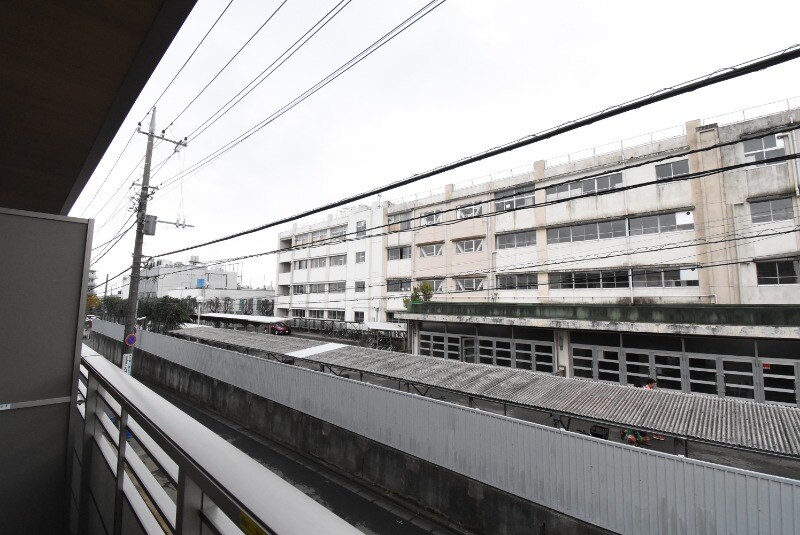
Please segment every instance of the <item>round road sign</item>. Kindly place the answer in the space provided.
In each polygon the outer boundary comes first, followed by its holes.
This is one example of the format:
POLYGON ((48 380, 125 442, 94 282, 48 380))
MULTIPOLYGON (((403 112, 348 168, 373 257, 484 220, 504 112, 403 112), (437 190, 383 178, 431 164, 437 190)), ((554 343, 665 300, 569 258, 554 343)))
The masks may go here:
POLYGON ((132 334, 127 335, 125 339, 125 344, 130 347, 134 346, 137 340, 136 334, 132 333, 132 334))

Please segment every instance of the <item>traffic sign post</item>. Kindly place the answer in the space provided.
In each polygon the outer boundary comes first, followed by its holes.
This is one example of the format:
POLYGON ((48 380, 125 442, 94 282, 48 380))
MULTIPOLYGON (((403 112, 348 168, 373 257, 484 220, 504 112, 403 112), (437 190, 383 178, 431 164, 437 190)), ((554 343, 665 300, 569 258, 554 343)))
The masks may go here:
MULTIPOLYGON (((132 367, 133 353, 123 353, 121 367, 125 374, 131 375, 132 371, 132 367)), ((125 337, 124 341, 127 346, 132 348, 136 343, 137 337, 135 333, 131 333, 125 337)))

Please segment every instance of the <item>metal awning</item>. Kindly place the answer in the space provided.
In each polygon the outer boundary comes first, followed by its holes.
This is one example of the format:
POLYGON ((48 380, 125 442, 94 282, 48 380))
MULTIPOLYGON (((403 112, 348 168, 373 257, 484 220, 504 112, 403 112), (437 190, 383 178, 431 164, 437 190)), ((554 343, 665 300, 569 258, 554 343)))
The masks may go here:
POLYGON ((397 332, 406 332, 408 327, 404 324, 389 322, 364 322, 364 325, 370 330, 375 330, 397 332))
POLYGON ((222 313, 203 313, 200 315, 201 319, 215 319, 237 321, 250 323, 271 324, 281 322, 287 322, 290 318, 282 317, 255 315, 232 314, 222 313))

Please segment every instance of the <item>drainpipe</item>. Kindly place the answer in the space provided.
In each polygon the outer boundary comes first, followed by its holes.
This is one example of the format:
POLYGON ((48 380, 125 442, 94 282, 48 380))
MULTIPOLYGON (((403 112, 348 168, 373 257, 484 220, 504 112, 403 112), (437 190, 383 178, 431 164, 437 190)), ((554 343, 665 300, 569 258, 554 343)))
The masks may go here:
MULTIPOLYGON (((796 196, 800 197, 800 168, 798 168, 798 161, 794 160, 789 166, 789 170, 792 177, 796 196)), ((784 144, 788 146, 791 154, 795 154, 797 150, 795 142, 795 138, 792 132, 787 132, 776 136, 784 139, 784 144)), ((790 119, 790 123, 793 123, 793 115, 790 119)))

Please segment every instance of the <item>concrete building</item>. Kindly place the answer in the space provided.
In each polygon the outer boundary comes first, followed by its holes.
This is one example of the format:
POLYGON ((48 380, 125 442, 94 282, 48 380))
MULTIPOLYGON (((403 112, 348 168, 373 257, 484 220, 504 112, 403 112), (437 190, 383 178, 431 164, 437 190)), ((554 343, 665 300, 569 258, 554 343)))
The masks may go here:
POLYGON ((286 250, 278 255, 276 311, 277 316, 348 321, 382 321, 386 316, 384 283, 386 260, 386 248, 382 239, 368 236, 379 231, 386 220, 386 207, 378 204, 345 209, 316 224, 293 228, 279 235, 279 247, 286 250))
POLYGON ((411 320, 412 348, 421 354, 639 385, 648 376, 656 376, 663 388, 796 404, 800 331, 793 314, 782 314, 775 325, 754 320, 766 304, 799 304, 798 163, 794 160, 765 164, 759 161, 796 152, 798 108, 785 111, 731 123, 691 120, 673 136, 605 151, 591 150, 580 157, 536 162, 528 172, 467 187, 446 186, 441 194, 402 203, 386 203, 312 226, 297 227, 280 235, 281 248, 294 247, 279 257, 277 315, 328 314, 358 320, 356 306, 378 312, 377 320, 411 320), (343 270, 332 278, 324 263, 334 247, 348 267, 358 251, 369 251, 369 269, 359 273, 343 270), (421 281, 429 281, 435 290, 432 300, 408 313, 402 299, 421 281), (650 314, 653 324, 643 326, 636 314, 649 306, 667 312, 668 322, 650 314), (468 306, 489 303, 503 312, 474 314, 468 306), (564 313, 579 304, 594 321, 579 321, 582 315, 564 313), (727 324, 719 324, 710 317, 727 306, 727 324), (356 236, 358 222, 367 222, 366 240, 356 236), (541 305, 535 318, 522 310, 534 304, 541 305), (363 287, 371 291, 362 300, 351 300, 363 287), (746 309, 756 314, 735 314, 746 309))
POLYGON ((96 270, 88 270, 88 278, 87 293, 92 295, 96 293, 95 288, 97 285, 97 277, 96 270))
MULTIPOLYGON (((214 289, 235 290, 239 288, 239 274, 232 270, 221 267, 211 267, 203 265, 195 255, 188 263, 157 260, 155 264, 142 270, 139 288, 139 297, 163 297, 175 290, 202 289, 214 289)), ((129 277, 125 276, 123 280, 122 296, 128 296, 129 277)))

